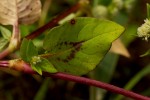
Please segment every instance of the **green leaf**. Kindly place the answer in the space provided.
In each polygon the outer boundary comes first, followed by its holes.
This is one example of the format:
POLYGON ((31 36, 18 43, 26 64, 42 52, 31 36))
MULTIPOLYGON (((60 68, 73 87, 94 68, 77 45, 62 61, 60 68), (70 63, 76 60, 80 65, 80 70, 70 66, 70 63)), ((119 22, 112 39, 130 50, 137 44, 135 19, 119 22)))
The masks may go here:
POLYGON ((20 54, 22 59, 27 62, 30 62, 32 69, 41 75, 42 75, 42 71, 44 71, 52 73, 56 73, 57 71, 53 65, 46 59, 39 56, 38 57, 38 52, 36 48, 32 42, 31 40, 23 39, 20 50, 20 54))
POLYGON ((27 56, 29 61, 33 58, 31 57, 37 56, 38 55, 38 51, 36 47, 30 39, 29 42, 26 53, 27 56))
POLYGON ((142 57, 149 56, 150 54, 150 50, 148 50, 143 54, 139 56, 142 57))
POLYGON ((39 62, 35 62, 34 65, 32 61, 31 63, 33 70, 37 72, 41 75, 42 75, 42 71, 53 73, 56 73, 57 71, 53 65, 46 59, 44 58, 40 58, 41 61, 39 62))
POLYGON ((11 36, 11 31, 6 28, 2 26, 0 26, 0 30, 2 35, 4 38, 5 39, 10 40, 11 36))
POLYGON ((37 66, 41 66, 39 67, 43 70, 41 71, 44 71, 52 73, 56 73, 57 71, 53 65, 46 59, 45 58, 41 58, 41 62, 37 63, 37 66))
MULTIPOLYGON (((91 74, 90 72, 90 78, 104 82, 110 83, 108 82, 110 82, 112 78, 114 73, 115 73, 115 69, 118 61, 119 55, 112 53, 108 52, 100 64, 97 65, 97 66, 91 74)), ((91 92, 90 90, 90 95, 94 97, 92 97, 93 99, 94 100, 95 100, 97 96, 99 96, 101 93, 101 100, 103 100, 102 97, 103 99, 107 91, 104 90, 100 88, 94 87, 92 87, 90 88, 91 92)))
POLYGON ((23 39, 20 50, 20 55, 23 60, 27 62, 29 62, 33 59, 31 58, 38 55, 38 50, 37 49, 31 40, 23 39))
POLYGON ((9 41, 3 38, 0 38, 0 51, 1 51, 6 47, 9 42, 9 41))
POLYGON ((48 58, 50 62, 54 65, 57 70, 61 72, 65 72, 76 75, 80 75, 85 74, 90 71, 94 69, 96 66, 103 58, 110 48, 112 42, 119 37, 124 30, 125 29, 121 26, 111 21, 105 20, 101 20, 93 18, 89 18, 87 17, 85 18, 79 18, 73 19, 70 21, 60 26, 56 27, 49 31, 49 32, 45 38, 43 45, 44 49, 48 51, 50 56, 48 58))
POLYGON ((29 42, 27 39, 23 39, 20 49, 20 55, 21 57, 24 61, 28 61, 26 54, 27 47, 29 42))
POLYGON ((99 65, 98 63, 97 69, 96 67, 93 73, 95 77, 93 77, 94 79, 109 83, 112 78, 114 73, 115 73, 115 70, 119 57, 117 54, 111 53, 107 53, 107 54, 103 60, 99 65))
POLYGON ((40 67, 35 65, 36 64, 31 64, 31 68, 39 74, 42 75, 42 71, 40 67))

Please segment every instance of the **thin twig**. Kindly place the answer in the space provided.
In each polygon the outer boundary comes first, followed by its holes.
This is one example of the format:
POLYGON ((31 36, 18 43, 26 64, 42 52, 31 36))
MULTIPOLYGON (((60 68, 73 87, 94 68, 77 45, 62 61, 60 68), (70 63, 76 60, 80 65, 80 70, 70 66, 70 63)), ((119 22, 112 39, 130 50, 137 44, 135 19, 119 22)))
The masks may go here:
POLYGON ((11 53, 11 49, 10 51, 8 47, 6 49, 1 52, 0 53, 0 59, 1 59, 5 57, 11 53))
POLYGON ((57 25, 60 20, 61 20, 70 14, 76 11, 80 8, 80 3, 78 3, 76 4, 66 11, 59 15, 55 18, 43 26, 38 29, 34 31, 30 34, 25 37, 28 39, 33 39, 41 34, 46 30, 51 28, 57 25))
POLYGON ((5 67, 6 65, 6 67, 10 65, 9 64, 8 61, 0 61, 0 65, 1 67, 5 67))
POLYGON ((50 6, 52 2, 52 0, 45 0, 44 4, 43 5, 41 16, 39 22, 39 26, 40 26, 44 25, 48 12, 50 6))

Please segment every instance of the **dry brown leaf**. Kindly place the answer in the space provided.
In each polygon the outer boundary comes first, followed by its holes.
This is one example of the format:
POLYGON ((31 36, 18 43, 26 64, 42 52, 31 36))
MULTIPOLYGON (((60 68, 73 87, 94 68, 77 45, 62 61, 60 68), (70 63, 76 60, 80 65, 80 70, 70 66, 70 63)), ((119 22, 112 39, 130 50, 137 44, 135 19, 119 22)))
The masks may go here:
POLYGON ((128 51, 120 39, 118 39, 112 43, 112 46, 110 50, 111 52, 122 55, 129 58, 130 56, 129 52, 128 51))
POLYGON ((39 19, 41 12, 41 4, 40 0, 0 0, 0 23, 4 25, 14 25, 14 24, 19 22, 19 24, 31 24, 39 19))

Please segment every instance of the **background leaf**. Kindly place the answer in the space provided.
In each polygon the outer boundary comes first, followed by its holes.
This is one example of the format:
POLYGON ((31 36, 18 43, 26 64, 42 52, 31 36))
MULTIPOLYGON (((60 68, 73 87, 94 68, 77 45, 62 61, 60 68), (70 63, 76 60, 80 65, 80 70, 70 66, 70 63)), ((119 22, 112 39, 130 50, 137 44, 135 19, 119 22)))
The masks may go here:
POLYGON ((0 38, 0 51, 2 51, 7 45, 9 41, 3 38, 0 38))
POLYGON ((123 27, 113 22, 106 20, 99 20, 94 18, 90 18, 86 17, 88 18, 79 18, 73 19, 67 23, 66 23, 51 30, 47 35, 44 41, 44 49, 48 51, 49 51, 49 53, 54 55, 49 57, 50 62, 55 66, 58 71, 62 72, 66 72, 77 75, 81 75, 86 73, 94 69, 97 64, 101 61, 104 56, 108 51, 113 41, 120 36, 124 29, 123 27))
POLYGON ((11 34, 10 30, 9 30, 6 28, 2 26, 0 26, 0 30, 2 35, 4 39, 10 40, 11 36, 11 34))
MULTIPOLYGON (((99 63, 95 69, 90 73, 90 78, 104 82, 105 82, 109 83, 112 79, 115 72, 116 66, 118 62, 119 56, 116 54, 108 52, 101 63, 99 63)), ((90 87, 90 100, 95 100, 95 99, 99 100, 103 100, 104 97, 107 92, 108 91, 98 88, 94 87, 90 87)))
POLYGON ((20 49, 20 55, 21 57, 24 61, 28 61, 26 54, 27 47, 29 42, 27 39, 23 39, 20 49))
POLYGON ((142 57, 149 56, 150 54, 150 50, 148 50, 143 54, 139 56, 142 57))
POLYGON ((0 51, 2 51, 8 44, 11 37, 11 32, 6 28, 2 26, 0 26, 0 32, 2 36, 0 39, 0 51))
POLYGON ((0 23, 4 25, 13 25, 18 22, 22 24, 30 24, 34 22, 39 18, 41 11, 41 5, 40 0, 0 0, 0 23))

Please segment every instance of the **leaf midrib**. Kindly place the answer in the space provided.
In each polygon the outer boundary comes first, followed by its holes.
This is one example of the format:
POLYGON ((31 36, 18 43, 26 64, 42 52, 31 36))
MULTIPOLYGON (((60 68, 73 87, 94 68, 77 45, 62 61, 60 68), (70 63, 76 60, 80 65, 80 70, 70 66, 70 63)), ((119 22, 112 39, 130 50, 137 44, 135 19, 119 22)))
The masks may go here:
MULTIPOLYGON (((40 56, 45 57, 46 55, 46 57, 50 56, 48 57, 53 57, 58 56, 64 53, 72 50, 79 45, 83 46, 82 45, 81 43, 83 43, 84 43, 97 37, 100 35, 103 35, 101 34, 100 34, 96 36, 86 40, 82 42, 81 41, 77 41, 77 42, 81 42, 78 44, 76 44, 76 45, 69 48, 61 52, 53 53, 54 54, 49 53, 40 55, 40 56)), ((115 29, 114 31, 108 32, 103 33, 103 34, 108 33, 112 33, 117 31, 121 31, 123 29, 116 29, 118 30, 115 29)), ((113 42, 115 40, 114 38, 113 42)), ((79 33, 80 33, 80 32, 79 31, 79 33)), ((121 35, 121 34, 120 33, 120 35, 121 35)))

